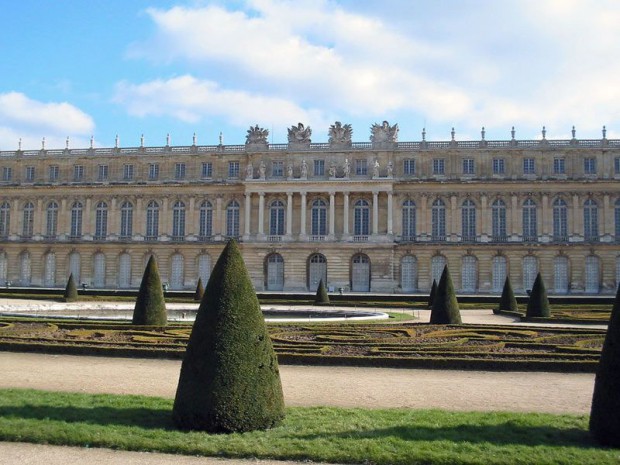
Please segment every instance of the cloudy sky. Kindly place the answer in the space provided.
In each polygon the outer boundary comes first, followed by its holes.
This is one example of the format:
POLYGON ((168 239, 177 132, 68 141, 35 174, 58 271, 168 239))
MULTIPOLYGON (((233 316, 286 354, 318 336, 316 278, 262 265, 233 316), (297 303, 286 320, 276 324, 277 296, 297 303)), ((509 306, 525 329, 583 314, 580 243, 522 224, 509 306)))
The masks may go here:
POLYGON ((68 136, 72 147, 87 147, 93 134, 96 146, 112 146, 117 133, 122 146, 136 146, 144 133, 146 145, 164 145, 169 132, 174 145, 191 145, 194 131, 200 144, 216 144, 222 131, 225 144, 243 144, 250 124, 268 128, 272 143, 286 142, 286 128, 301 121, 313 128, 313 142, 326 142, 328 126, 335 121, 353 124, 353 141, 368 141, 371 124, 385 120, 399 124, 401 141, 418 141, 425 126, 428 140, 447 140, 454 126, 457 140, 479 139, 481 126, 486 128, 486 139, 509 139, 511 126, 515 126, 517 139, 538 139, 544 124, 548 138, 568 138, 574 124, 579 138, 601 138, 601 127, 606 124, 609 138, 620 138, 620 3, 616 0, 453 0, 264 0, 230 1, 114 0, 91 2, 75 0, 21 0, 4 3, 0 43, 0 150, 15 150, 21 137, 23 148, 39 149, 44 136, 47 148, 63 148, 68 136))

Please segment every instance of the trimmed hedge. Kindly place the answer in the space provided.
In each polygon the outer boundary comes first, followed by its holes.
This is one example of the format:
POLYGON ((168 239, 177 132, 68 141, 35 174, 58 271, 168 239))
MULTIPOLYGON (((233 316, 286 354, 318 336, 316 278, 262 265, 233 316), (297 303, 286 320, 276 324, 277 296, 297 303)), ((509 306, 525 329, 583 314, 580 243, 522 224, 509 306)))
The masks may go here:
POLYGON ((167 323, 167 316, 163 289, 157 265, 154 256, 151 255, 144 272, 134 310, 132 323, 135 325, 144 325, 165 326, 167 323))
POLYGON ((72 272, 68 279, 63 296, 64 302, 72 302, 78 300, 78 293, 75 281, 72 272))
POLYGON ((456 295, 447 264, 443 271, 434 297, 430 320, 430 324, 461 324, 462 322, 456 295))

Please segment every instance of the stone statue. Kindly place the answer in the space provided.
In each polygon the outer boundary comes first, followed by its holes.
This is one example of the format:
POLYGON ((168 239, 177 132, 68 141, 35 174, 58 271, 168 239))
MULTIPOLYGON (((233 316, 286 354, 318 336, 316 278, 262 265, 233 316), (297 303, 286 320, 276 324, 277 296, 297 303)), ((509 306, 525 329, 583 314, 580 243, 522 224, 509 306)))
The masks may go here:
POLYGON ((347 159, 345 159, 343 170, 345 179, 346 178, 348 178, 350 174, 350 164, 347 157, 347 159))
POLYGON ((251 144, 267 144, 268 140, 269 130, 267 129, 261 128, 257 125, 254 127, 250 127, 247 132, 246 139, 246 145, 251 144))
POLYGON ((259 171, 260 179, 265 179, 266 169, 265 163, 262 160, 259 166, 259 171))
POLYGON ((392 143, 397 142, 398 138, 398 130, 399 132, 398 123, 391 126, 388 121, 382 121, 384 122, 380 125, 376 123, 371 127, 371 133, 370 140, 374 143, 392 143))
POLYGON ((301 177, 303 178, 307 178, 307 172, 308 170, 306 162, 304 158, 302 161, 301 170, 301 177))
POLYGON ((253 179, 253 168, 252 163, 248 163, 246 170, 246 179, 253 179))
POLYGON ((335 178, 336 174, 336 168, 335 163, 332 162, 329 169, 329 174, 330 178, 335 178))
POLYGON ((350 124, 341 125, 343 124, 337 120, 333 125, 330 126, 328 133, 329 137, 328 141, 330 145, 346 145, 350 146, 352 137, 352 129, 350 124))
POLYGON ((393 175, 393 164, 390 160, 387 165, 387 175, 388 177, 392 177, 393 175))
POLYGON ((293 167, 292 163, 289 163, 287 167, 287 177, 289 178, 293 178, 293 167))
POLYGON ((311 137, 312 131, 310 127, 305 127, 301 122, 297 126, 293 125, 288 130, 288 142, 300 144, 300 143, 309 144, 311 141, 311 137))
POLYGON ((379 160, 375 160, 373 170, 373 176, 374 178, 378 178, 379 176, 380 165, 378 161, 379 160))

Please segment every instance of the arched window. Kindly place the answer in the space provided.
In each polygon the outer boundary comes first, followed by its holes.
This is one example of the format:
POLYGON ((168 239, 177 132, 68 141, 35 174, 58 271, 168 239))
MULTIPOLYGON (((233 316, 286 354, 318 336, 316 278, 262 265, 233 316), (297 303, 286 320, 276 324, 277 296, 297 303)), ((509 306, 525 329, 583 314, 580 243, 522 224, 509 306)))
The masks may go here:
POLYGON ((25 251, 20 256, 20 281, 21 285, 25 286, 29 286, 31 284, 32 270, 31 258, 30 253, 25 251))
POLYGON ((411 255, 405 255, 401 260, 401 288, 403 292, 413 292, 417 290, 418 275, 417 264, 417 260, 415 256, 411 255))
POLYGON ((503 291, 503 287, 507 276, 507 261, 505 256, 499 255, 495 255, 492 260, 492 285, 493 291, 499 293, 503 291))
POLYGON ((106 238, 107 234, 108 204, 102 201, 97 204, 96 208, 95 229, 95 233, 94 238, 97 240, 102 240, 106 238))
POLYGON ((44 277, 43 282, 44 286, 51 287, 55 286, 56 268, 56 255, 52 252, 48 252, 44 258, 44 277))
POLYGON ((122 253, 119 257, 118 283, 119 288, 129 288, 131 285, 131 256, 127 253, 122 253))
POLYGON ((181 241, 185 239, 185 204, 181 201, 176 201, 173 207, 173 218, 172 239, 176 241, 181 241))
POLYGON ((431 239, 434 241, 446 241, 446 229, 445 206, 444 202, 440 199, 436 199, 432 204, 431 233, 431 239))
POLYGON ((351 267, 351 289, 355 292, 370 292, 370 261, 369 257, 363 254, 357 254, 352 258, 351 267))
POLYGON ((554 292, 558 294, 567 294, 569 289, 569 262, 568 257, 563 255, 559 255, 554 258, 554 292))
POLYGON ((209 254, 203 253, 198 256, 198 277, 202 280, 203 286, 207 285, 210 277, 211 269, 211 258, 209 254))
POLYGON ((568 211, 566 202, 560 198, 556 198, 553 203, 553 240, 557 242, 564 242, 568 241, 568 230, 567 213, 568 211))
POLYGON ((324 285, 327 287, 327 261, 325 256, 316 252, 310 256, 308 260, 308 273, 307 286, 309 290, 313 292, 317 290, 320 280, 323 280, 324 285))
POLYGON ((0 238, 5 238, 9 236, 10 230, 10 207, 9 203, 5 201, 0 204, 0 238))
POLYGON ((171 264, 170 285, 171 289, 182 289, 184 286, 184 256, 178 253, 171 256, 171 264))
POLYGON ((48 204, 46 211, 46 238, 50 239, 54 239, 57 235, 58 217, 58 205, 54 200, 48 204))
POLYGON ((615 238, 616 242, 620 242, 620 199, 617 199, 615 203, 614 214, 615 236, 615 238))
POLYGON ((522 217, 523 223, 523 240, 527 242, 536 242, 538 238, 537 233, 537 206, 533 199, 527 199, 523 205, 522 217))
POLYGON ((69 256, 69 273, 73 275, 75 281, 78 285, 81 281, 81 255, 77 252, 72 252, 69 256))
POLYGON ((133 232, 133 205, 130 201, 126 201, 121 204, 121 216, 120 237, 123 239, 131 239, 133 232))
POLYGON ((34 206, 32 202, 26 202, 23 207, 23 213, 22 236, 24 238, 32 238, 33 234, 34 214, 34 206))
POLYGON ((447 263, 447 261, 445 257, 441 255, 434 255, 431 260, 431 285, 434 279, 438 284, 444 269, 447 263))
POLYGON ((355 202, 354 209, 354 236, 368 236, 370 232, 370 209, 369 204, 366 200, 360 199, 355 202))
POLYGON ((594 255, 590 255, 585 258, 585 292, 595 294, 599 293, 600 289, 600 261, 598 257, 594 255))
POLYGON ((463 203, 461 208, 462 230, 462 241, 469 242, 475 242, 476 238, 476 208, 474 203, 471 199, 466 199, 463 203))
POLYGON ((477 289, 477 279, 478 275, 477 264, 477 260, 475 256, 471 255, 467 255, 462 258, 461 277, 461 287, 464 292, 475 292, 477 289))
MULTIPOLYGON (((492 240, 495 242, 507 242, 506 212, 506 206, 503 200, 497 198, 492 205, 492 240)), ((503 287, 503 281, 502 283, 502 289, 503 287)))
POLYGON ((325 201, 318 199, 313 201, 311 209, 311 236, 323 236, 327 235, 327 206, 325 201))
POLYGON ((280 254, 272 253, 266 259, 266 274, 265 278, 267 291, 278 291, 283 289, 284 285, 284 262, 283 258, 280 254))
POLYGON ((285 210, 284 203, 279 200, 275 200, 270 204, 269 211, 270 218, 269 225, 269 235, 274 236, 280 236, 284 235, 285 229, 285 210))
POLYGON ((402 239, 406 241, 414 241, 416 238, 416 203, 412 200, 408 199, 403 202, 402 207, 402 239))
MULTIPOLYGON (((200 240, 207 240, 211 238, 212 234, 213 217, 213 213, 212 204, 208 201, 203 201, 200 206, 199 217, 199 236, 200 240)), ((203 284, 206 285, 206 282, 203 284)))
POLYGON ((146 240, 157 240, 159 233, 159 205, 156 201, 152 200, 147 204, 146 227, 146 240))
POLYGON ((71 209, 71 220, 70 239, 76 239, 81 238, 82 234, 82 227, 83 207, 80 202, 73 202, 71 209))
POLYGON ((226 235, 229 237, 239 237, 240 209, 239 204, 236 200, 232 200, 228 205, 226 209, 226 235))
POLYGON ((588 199, 584 204, 584 240, 593 242, 599 240, 598 215, 598 206, 596 202, 592 199, 588 199))
POLYGON ((538 273, 538 262, 535 256, 525 256, 522 263, 523 269, 523 290, 531 290, 533 286, 535 280, 538 273))
POLYGON ((101 288, 105 287, 106 260, 104 254, 99 252, 94 255, 93 260, 93 286, 97 288, 101 288))
POLYGON ((8 278, 8 261, 7 254, 4 252, 0 252, 0 282, 3 284, 7 282, 8 278))

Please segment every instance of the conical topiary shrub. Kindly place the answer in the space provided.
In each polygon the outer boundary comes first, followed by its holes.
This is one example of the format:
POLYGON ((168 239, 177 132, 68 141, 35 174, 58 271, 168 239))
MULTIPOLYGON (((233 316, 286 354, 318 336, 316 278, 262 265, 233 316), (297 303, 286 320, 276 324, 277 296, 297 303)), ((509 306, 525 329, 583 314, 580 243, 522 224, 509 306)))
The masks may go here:
POLYGON ((619 285, 612 310, 609 324, 596 374, 589 426, 590 431, 596 441, 605 446, 620 447, 620 285, 619 285))
POLYGON ((315 296, 314 305, 328 305, 330 304, 330 300, 325 286, 322 279, 321 279, 318 286, 317 291, 315 296))
POLYGON ((194 296, 194 300, 197 301, 201 301, 204 295, 204 287, 201 278, 199 277, 196 288, 194 296))
POLYGON ((65 302, 70 302, 78 300, 78 293, 75 281, 72 272, 68 279, 63 296, 65 302))
POLYGON ((433 305, 437 289, 437 283, 435 279, 433 279, 433 281, 429 296, 428 303, 428 307, 432 309, 433 305))
POLYGON ((430 324, 461 324, 462 322, 454 288, 447 265, 446 265, 442 273, 439 283, 437 287, 431 312, 430 324))
POLYGON ((550 317, 550 308, 545 286, 539 271, 536 278, 528 301, 526 313, 526 318, 541 317, 550 317))
POLYGON ((256 294, 238 247, 234 241, 230 241, 224 249, 213 270, 195 320, 183 361, 173 409, 173 421, 182 430, 201 430, 214 433, 242 432, 269 428, 278 424, 284 418, 284 403, 277 359, 270 340, 256 294))
POLYGON ((518 312, 518 307, 516 299, 510 281, 509 276, 506 276, 502 292, 497 310, 497 312, 501 311, 505 311, 518 312))
POLYGON ((150 256, 141 283, 134 310, 132 323, 135 325, 148 325, 165 326, 167 323, 167 317, 164 297, 162 285, 157 265, 154 256, 150 256))

